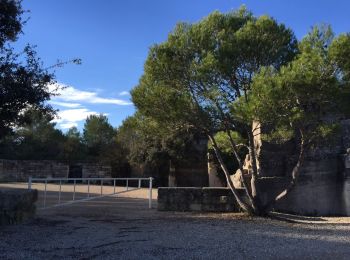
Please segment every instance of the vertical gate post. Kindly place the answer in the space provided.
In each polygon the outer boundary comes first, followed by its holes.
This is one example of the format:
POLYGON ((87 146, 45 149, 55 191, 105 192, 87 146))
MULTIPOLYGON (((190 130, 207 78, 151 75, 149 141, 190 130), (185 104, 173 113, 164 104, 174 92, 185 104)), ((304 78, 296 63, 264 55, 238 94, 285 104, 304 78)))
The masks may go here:
POLYGON ((59 193, 58 203, 60 204, 61 200, 61 192, 62 180, 60 180, 59 193))
POLYGON ((46 206, 46 202, 47 188, 47 180, 46 178, 45 183, 44 198, 44 203, 43 201, 44 205, 44 209, 46 206))
POLYGON ((153 208, 152 207, 152 183, 153 179, 151 176, 149 179, 149 209, 153 208))
POLYGON ((116 184, 116 179, 114 179, 114 187, 113 194, 115 194, 116 184))
POLYGON ((28 189, 31 190, 32 184, 32 178, 30 175, 28 182, 28 189))
POLYGON ((87 195, 89 199, 90 195, 90 179, 88 179, 88 195, 87 195))
POLYGON ((73 197, 73 202, 75 199, 75 195, 76 183, 76 179, 74 179, 74 184, 73 197))

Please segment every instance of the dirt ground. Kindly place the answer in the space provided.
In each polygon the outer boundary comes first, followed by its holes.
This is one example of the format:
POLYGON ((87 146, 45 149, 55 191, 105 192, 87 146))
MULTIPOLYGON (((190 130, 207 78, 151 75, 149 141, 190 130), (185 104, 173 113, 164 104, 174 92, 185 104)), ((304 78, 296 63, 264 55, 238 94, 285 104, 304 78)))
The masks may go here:
MULTIPOLYGON (((142 189, 116 195, 103 197, 92 200, 56 207, 38 210, 37 215, 34 219, 20 225, 0 227, 0 259, 214 259, 349 259, 350 253, 350 218, 309 218, 287 215, 275 215, 288 219, 283 221, 264 218, 250 218, 241 214, 206 214, 159 212, 154 208, 148 210, 147 189, 142 189)), ((156 206, 155 199, 152 206, 156 206)))

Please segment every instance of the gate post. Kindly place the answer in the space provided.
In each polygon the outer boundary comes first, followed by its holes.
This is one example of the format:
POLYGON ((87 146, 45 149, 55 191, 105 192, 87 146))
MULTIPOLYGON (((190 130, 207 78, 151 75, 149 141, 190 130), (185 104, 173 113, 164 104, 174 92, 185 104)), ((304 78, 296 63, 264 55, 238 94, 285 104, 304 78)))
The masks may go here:
POLYGON ((28 182, 28 190, 31 190, 32 182, 32 178, 30 175, 28 182))
POLYGON ((153 208, 152 207, 152 183, 153 179, 151 176, 149 179, 149 209, 153 208))

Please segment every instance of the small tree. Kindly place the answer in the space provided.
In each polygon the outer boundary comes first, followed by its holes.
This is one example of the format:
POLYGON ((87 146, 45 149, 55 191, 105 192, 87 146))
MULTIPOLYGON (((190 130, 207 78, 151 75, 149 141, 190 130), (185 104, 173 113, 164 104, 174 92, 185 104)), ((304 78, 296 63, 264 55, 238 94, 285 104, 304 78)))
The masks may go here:
POLYGON ((88 153, 90 156, 97 157, 101 156, 104 151, 115 141, 116 135, 116 131, 108 121, 107 116, 101 114, 99 115, 90 115, 86 120, 84 125, 83 134, 83 140, 88 149, 88 153))
POLYGON ((69 162, 72 162, 80 160, 85 160, 86 156, 86 147, 83 142, 81 134, 77 128, 73 127, 69 129, 65 135, 65 141, 63 147, 63 159, 69 162))

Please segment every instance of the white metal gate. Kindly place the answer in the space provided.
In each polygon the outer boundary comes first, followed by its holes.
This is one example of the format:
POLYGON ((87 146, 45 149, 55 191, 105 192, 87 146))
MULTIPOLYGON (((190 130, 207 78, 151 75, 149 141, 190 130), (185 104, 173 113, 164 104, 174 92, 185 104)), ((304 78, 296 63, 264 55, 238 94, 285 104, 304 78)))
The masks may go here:
MULTIPOLYGON (((28 181, 28 189, 31 190, 34 183, 39 183, 44 185, 43 190, 44 195, 43 200, 42 208, 47 208, 47 201, 48 185, 53 185, 57 186, 58 191, 49 191, 52 192, 57 193, 57 203, 50 207, 55 207, 63 205, 71 204, 77 202, 85 201, 103 197, 110 196, 135 190, 141 189, 143 184, 149 182, 146 186, 148 189, 148 207, 152 209, 152 187, 153 179, 152 177, 148 178, 34 178, 30 177, 28 181), (71 200, 66 202, 62 202, 62 189, 65 185, 69 185, 72 189, 72 195, 71 200), (77 192, 76 189, 79 184, 79 188, 84 187, 86 195, 84 198, 77 199, 76 196, 77 192), (92 191, 89 189, 93 186, 95 191, 98 184, 100 187, 100 193, 96 196, 92 196, 92 191), (116 186, 117 182, 121 182, 125 183, 125 186, 116 186), (108 186, 108 191, 106 194, 104 191, 104 187, 106 190, 108 186), (130 186, 131 182, 133 182, 134 186, 130 186)), ((96 192, 93 194, 96 195, 96 192)))

